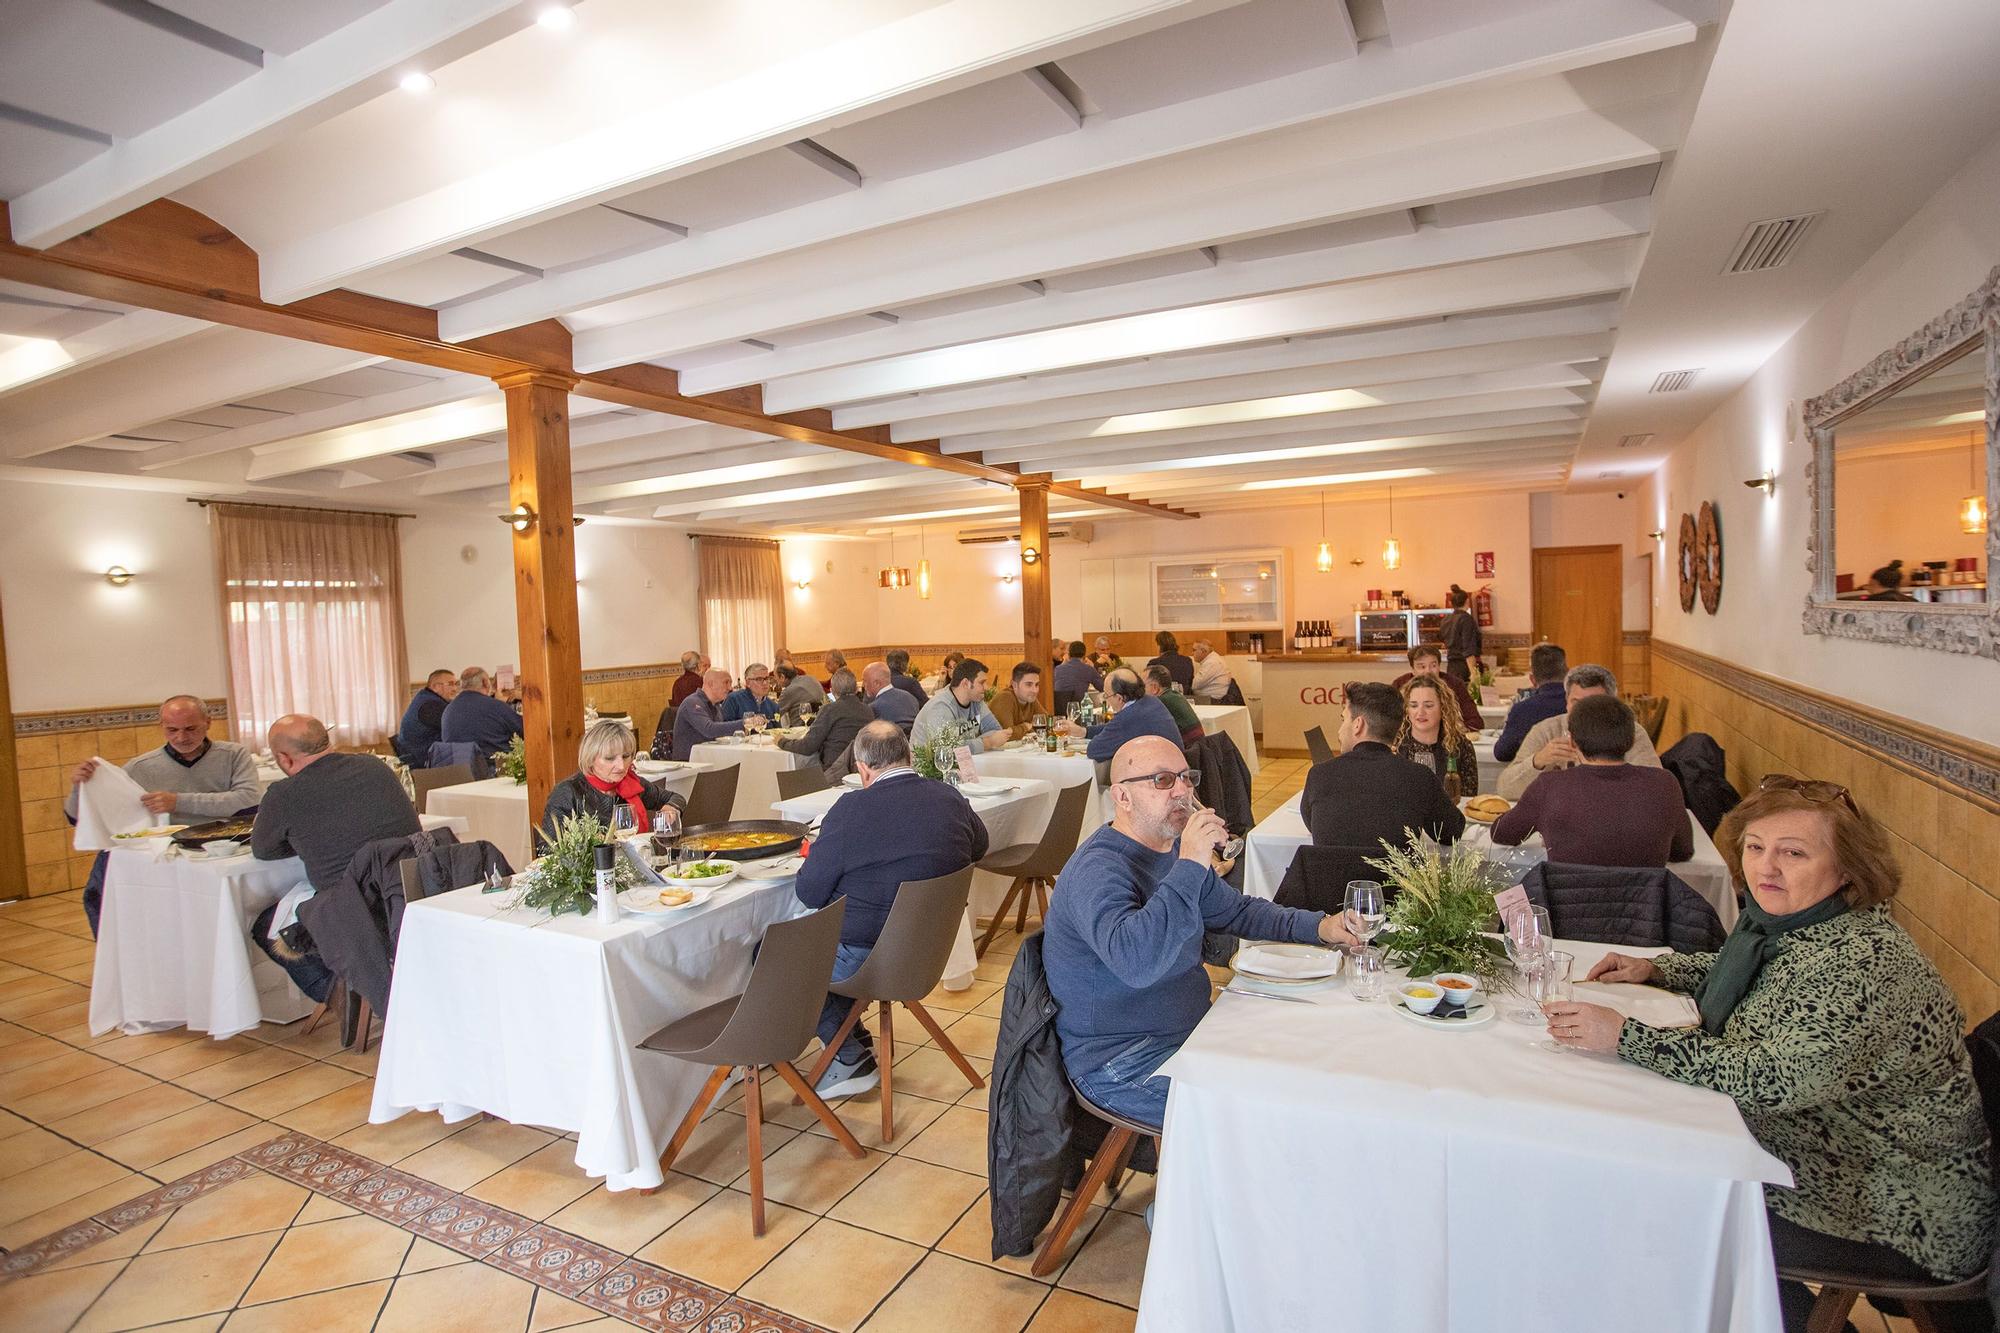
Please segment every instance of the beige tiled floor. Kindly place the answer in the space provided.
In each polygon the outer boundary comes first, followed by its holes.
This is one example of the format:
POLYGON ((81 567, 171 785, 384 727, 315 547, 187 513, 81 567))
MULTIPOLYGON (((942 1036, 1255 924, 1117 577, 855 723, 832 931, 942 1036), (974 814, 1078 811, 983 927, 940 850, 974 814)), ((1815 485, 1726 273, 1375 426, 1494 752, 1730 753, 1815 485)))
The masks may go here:
MULTIPOLYGON (((307 1135, 700 1283, 841 1333, 943 1328, 966 1333, 1103 1333, 1132 1328, 1145 1259, 1150 1178, 1133 1177, 1121 1196, 1092 1209, 1068 1264, 1049 1280, 1033 1279, 1026 1260, 991 1261, 985 1178, 986 1102, 912 1020, 897 1022, 894 1142, 882 1143, 879 1092, 835 1106, 867 1153, 854 1161, 775 1079, 767 1081, 764 1142, 768 1235, 751 1237, 741 1090, 710 1114, 657 1194, 609 1193, 575 1168, 571 1141, 542 1129, 480 1119, 449 1126, 432 1114, 368 1125, 374 1058, 341 1051, 332 1027, 272 1026, 219 1043, 182 1031, 92 1039, 84 1027, 85 988, 58 974, 89 936, 75 894, 0 905, 0 1248, 16 1248, 288 1132, 307 1135)), ((619 1329, 624 1322, 275 1175, 254 1172, 0 1288, 0 1329, 111 1330, 157 1325, 188 1329, 489 1330, 619 1329)), ((999 938, 970 991, 933 996, 933 1014, 982 1075, 989 1070, 1003 984, 1017 938, 999 938)), ((1303 785, 1306 760, 1267 756, 1252 792, 1261 819, 1303 785)))
MULTIPOLYGON (((542 1129, 479 1119, 453 1126, 417 1113, 383 1126, 367 1124, 375 1056, 342 1052, 331 1023, 309 1036, 298 1023, 214 1041, 184 1031, 92 1038, 87 1031, 87 986, 55 972, 88 955, 88 932, 75 894, 0 905, 0 1247, 19 1247, 289 1131, 309 1135, 429 1182, 824 1328, 847 1332, 946 1328, 971 1333, 1110 1333, 1131 1328, 1144 1264, 1150 1180, 1137 1176, 1111 1205, 1093 1209, 1069 1264, 1048 1281, 1031 1278, 1026 1260, 991 1261, 986 1194, 986 1102, 913 1019, 898 1013, 894 1141, 883 1143, 879 1092, 834 1107, 866 1152, 854 1161, 776 1079, 767 1080, 764 1142, 768 1235, 751 1237, 742 1090, 733 1091, 702 1125, 657 1194, 611 1193, 575 1168, 572 1141, 542 1129)), ((543 1330, 625 1326, 616 1319, 275 1175, 257 1172, 8 1284, 0 1294, 0 1329, 120 1329, 165 1324, 192 1329, 543 1330)), ((933 996, 932 1014, 982 1076, 990 1071, 1004 981, 1018 938, 1000 937, 968 991, 933 996)), ((1267 759, 1253 792, 1260 819, 1303 782, 1304 760, 1267 759)))

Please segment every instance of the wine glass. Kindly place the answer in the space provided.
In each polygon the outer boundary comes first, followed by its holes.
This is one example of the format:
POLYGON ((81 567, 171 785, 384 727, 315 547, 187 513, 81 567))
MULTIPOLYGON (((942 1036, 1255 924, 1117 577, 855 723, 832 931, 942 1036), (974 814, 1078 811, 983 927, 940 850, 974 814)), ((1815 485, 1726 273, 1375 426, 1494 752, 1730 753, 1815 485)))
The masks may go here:
MULTIPOLYGON (((1522 977, 1522 984, 1516 988, 1517 993, 1530 995, 1540 966, 1552 949, 1547 910, 1539 907, 1525 907, 1506 917, 1503 941, 1508 955, 1522 977)), ((1537 1005, 1516 1003, 1503 1008, 1503 1016, 1510 1021, 1533 1025, 1544 1020, 1537 1005)))
POLYGON ((1344 916, 1346 927, 1363 945, 1367 945, 1382 928, 1386 921, 1386 907, 1381 883, 1370 880, 1353 880, 1346 885, 1344 916))
POLYGON ((629 804, 621 802, 612 811, 611 827, 614 839, 623 839, 636 832, 636 819, 629 804))
MULTIPOLYGON (((1530 994, 1538 1006, 1569 1001, 1573 996, 1572 969, 1575 957, 1567 952, 1551 951, 1544 956, 1530 983, 1530 994)), ((1535 1043, 1541 1049, 1564 1053, 1568 1048, 1550 1037, 1535 1043)))

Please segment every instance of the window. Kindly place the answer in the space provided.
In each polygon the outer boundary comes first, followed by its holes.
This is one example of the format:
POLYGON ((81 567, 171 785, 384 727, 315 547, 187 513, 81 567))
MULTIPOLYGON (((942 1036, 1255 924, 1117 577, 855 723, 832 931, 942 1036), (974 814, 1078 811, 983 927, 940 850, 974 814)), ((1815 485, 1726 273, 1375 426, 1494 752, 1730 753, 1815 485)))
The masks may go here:
POLYGON ((702 536, 698 538, 699 560, 699 590, 702 619, 702 648, 714 664, 740 677, 751 662, 770 663, 783 633, 783 581, 777 543, 760 540, 702 536))

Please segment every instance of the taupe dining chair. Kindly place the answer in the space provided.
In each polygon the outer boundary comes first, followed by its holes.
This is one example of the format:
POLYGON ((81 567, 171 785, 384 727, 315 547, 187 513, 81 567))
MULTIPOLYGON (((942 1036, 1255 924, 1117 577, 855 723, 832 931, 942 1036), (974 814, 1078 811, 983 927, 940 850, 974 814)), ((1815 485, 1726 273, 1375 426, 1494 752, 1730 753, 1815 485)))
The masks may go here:
POLYGON ((1046 920, 1049 890, 1078 844, 1089 803, 1096 793, 1096 785, 1085 781, 1061 790, 1044 831, 1036 843, 1015 845, 990 853, 978 866, 982 870, 1011 877, 1014 881, 977 945, 976 953, 982 956, 1002 926, 1011 907, 1015 909, 1017 933, 1025 933, 1030 895, 1034 897, 1038 919, 1046 920))
POLYGON ((1110 1126, 1084 1175, 1032 1265, 1031 1272, 1035 1277, 1048 1277, 1060 1267, 1069 1242, 1086 1217, 1097 1196, 1105 1186, 1119 1180, 1141 1136, 1152 1138, 1158 1151, 1161 1134, 1148 1125, 1125 1118, 1089 1101, 1071 1085, 1071 1091, 1079 1108, 1110 1126))
POLYGON ((1337 756, 1327 740, 1323 728, 1315 726, 1306 730, 1304 736, 1311 759, 1314 764, 1326 762, 1337 756))
POLYGON ((834 785, 820 765, 814 761, 790 770, 779 770, 776 774, 777 788, 781 800, 788 800, 829 788, 834 785))
POLYGON ((447 766, 411 769, 411 776, 415 804, 420 813, 424 811, 428 795, 432 791, 439 788, 469 783, 475 780, 470 765, 457 764, 447 766))
POLYGON ((855 1000, 836 1036, 829 1042, 808 1077, 815 1087, 871 1000, 878 1005, 881 1048, 876 1057, 881 1076, 882 1135, 885 1143, 893 1140, 892 1067, 895 1057, 892 1018, 894 1004, 901 1003, 909 1010, 976 1089, 985 1083, 920 1002, 942 979, 964 913, 974 869, 970 866, 946 876, 900 884, 888 918, 874 946, 855 973, 828 986, 828 992, 855 1000))
POLYGON ((689 828, 730 820, 738 782, 739 766, 732 765, 725 768, 698 771, 686 808, 682 811, 682 827, 689 828))
POLYGON ((763 1109, 760 1068, 771 1065, 854 1159, 866 1155, 860 1144, 813 1090, 792 1062, 814 1036, 838 945, 845 900, 840 898, 817 912, 767 927, 744 993, 699 1009, 645 1038, 640 1048, 715 1067, 659 1159, 662 1171, 667 1171, 734 1070, 744 1070, 744 1095, 753 1231, 760 1238, 765 1232, 762 1137, 763 1109))

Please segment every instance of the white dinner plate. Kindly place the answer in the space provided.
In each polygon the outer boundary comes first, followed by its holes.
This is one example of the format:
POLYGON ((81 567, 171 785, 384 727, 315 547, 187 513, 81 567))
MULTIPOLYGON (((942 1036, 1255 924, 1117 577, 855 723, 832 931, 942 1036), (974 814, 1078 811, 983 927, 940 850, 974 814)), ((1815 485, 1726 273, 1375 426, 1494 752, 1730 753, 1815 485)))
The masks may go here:
POLYGON ((659 900, 660 889, 649 886, 641 886, 623 891, 619 896, 620 906, 626 910, 643 915, 664 915, 700 905, 711 896, 712 889, 704 888, 690 890, 694 895, 688 902, 675 905, 662 904, 659 900))
POLYGON ((961 793, 968 796, 976 796, 999 795, 1014 789, 1014 783, 990 779, 971 782, 961 782, 958 787, 961 793))
POLYGON ((863 784, 863 777, 857 773, 849 773, 840 778, 841 786, 857 789, 861 788, 863 784))
POLYGON ((795 854, 743 864, 739 870, 739 878, 759 880, 774 880, 794 877, 803 865, 803 858, 795 854))
POLYGON ((1285 982, 1318 980, 1337 975, 1343 957, 1338 951, 1311 945, 1266 943, 1246 946, 1239 950, 1233 964, 1236 971, 1251 974, 1261 979, 1285 982))
POLYGON ((1448 1030, 1483 1026, 1493 1021, 1497 1007, 1492 1001, 1484 999, 1476 1001, 1470 1007, 1466 1017, 1461 1019, 1443 1019, 1425 1015, 1420 1015, 1409 1009, 1392 993, 1388 998, 1391 1006, 1398 1015, 1407 1021, 1430 1028, 1448 1030))

